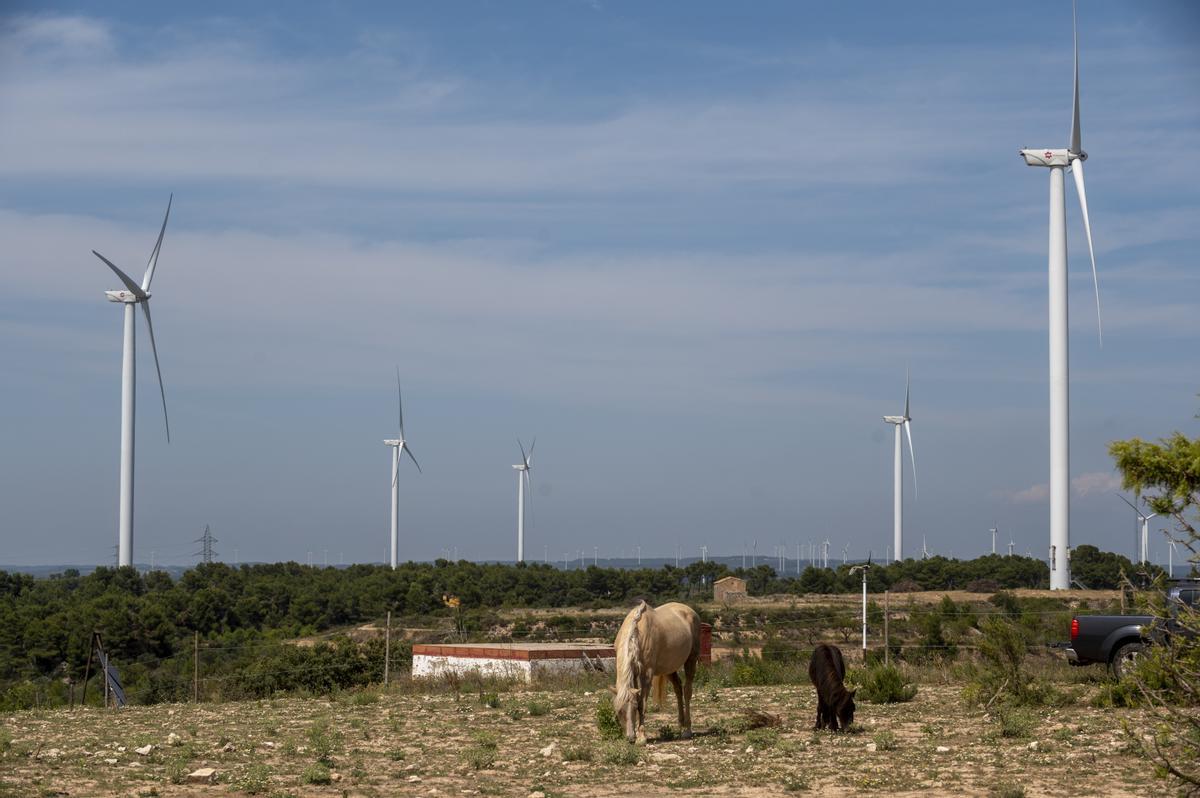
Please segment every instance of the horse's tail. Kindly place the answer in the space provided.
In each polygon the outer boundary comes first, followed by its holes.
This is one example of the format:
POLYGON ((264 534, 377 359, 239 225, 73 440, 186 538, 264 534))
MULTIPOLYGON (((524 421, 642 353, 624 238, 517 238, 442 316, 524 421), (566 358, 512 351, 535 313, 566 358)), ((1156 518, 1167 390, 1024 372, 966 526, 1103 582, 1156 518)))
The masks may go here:
POLYGON ((666 686, 667 676, 664 674, 654 675, 652 682, 652 690, 656 707, 661 710, 665 703, 666 686))

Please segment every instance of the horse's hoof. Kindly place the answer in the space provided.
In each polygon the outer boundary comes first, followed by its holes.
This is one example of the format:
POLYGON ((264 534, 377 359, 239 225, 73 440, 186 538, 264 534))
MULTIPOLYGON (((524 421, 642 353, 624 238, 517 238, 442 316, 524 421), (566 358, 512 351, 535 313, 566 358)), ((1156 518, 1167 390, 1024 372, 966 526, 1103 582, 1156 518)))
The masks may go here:
POLYGON ((691 730, 689 729, 681 732, 680 738, 684 740, 688 740, 692 739, 693 734, 691 730))

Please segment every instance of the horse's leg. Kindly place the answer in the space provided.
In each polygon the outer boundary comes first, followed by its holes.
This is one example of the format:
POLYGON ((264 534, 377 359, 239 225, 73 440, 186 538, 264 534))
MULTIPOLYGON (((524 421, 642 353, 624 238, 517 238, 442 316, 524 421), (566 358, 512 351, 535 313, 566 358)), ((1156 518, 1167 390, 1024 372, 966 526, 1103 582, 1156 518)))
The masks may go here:
POLYGON ((826 714, 826 706, 818 693, 817 702, 817 711, 816 722, 814 727, 814 731, 819 731, 825 727, 826 714))
POLYGON ((637 698, 637 728, 635 736, 636 742, 645 743, 646 739, 644 728, 645 707, 647 698, 650 692, 653 679, 644 677, 640 680, 641 686, 637 698))
POLYGON ((693 692, 693 687, 698 657, 692 657, 685 663, 684 674, 684 692, 683 701, 684 727, 681 735, 684 740, 692 737, 691 701, 693 692))
POLYGON ((678 719, 681 732, 686 728, 686 718, 684 702, 683 684, 677 671, 668 675, 677 698, 678 715, 678 719))

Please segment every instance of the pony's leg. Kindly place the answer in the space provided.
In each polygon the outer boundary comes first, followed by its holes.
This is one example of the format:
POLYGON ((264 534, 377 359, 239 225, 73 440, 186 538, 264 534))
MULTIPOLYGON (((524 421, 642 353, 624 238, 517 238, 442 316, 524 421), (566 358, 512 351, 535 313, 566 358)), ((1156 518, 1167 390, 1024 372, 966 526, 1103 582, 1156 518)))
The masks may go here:
POLYGON ((641 681, 641 688, 637 697, 637 727, 635 735, 635 742, 644 744, 646 741, 646 736, 644 728, 645 704, 650 691, 652 680, 644 677, 641 681))
POLYGON ((818 731, 824 728, 826 716, 826 709, 824 703, 818 695, 818 702, 816 720, 814 727, 814 731, 818 731))
POLYGON ((683 684, 677 671, 668 675, 677 698, 678 718, 681 734, 686 728, 686 715, 684 701, 684 695, 683 684))
POLYGON ((692 736, 691 702, 698 657, 692 657, 685 663, 684 674, 684 688, 683 703, 684 725, 681 735, 683 739, 690 739, 692 736))

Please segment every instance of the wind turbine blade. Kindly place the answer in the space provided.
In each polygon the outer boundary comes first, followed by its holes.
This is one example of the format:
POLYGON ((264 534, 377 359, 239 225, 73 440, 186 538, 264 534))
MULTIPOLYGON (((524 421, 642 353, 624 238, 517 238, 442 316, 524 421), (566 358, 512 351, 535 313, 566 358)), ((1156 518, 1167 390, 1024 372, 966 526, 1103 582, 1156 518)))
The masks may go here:
POLYGON ((528 469, 528 463, 529 459, 527 454, 520 439, 518 437, 518 444, 520 448, 522 456, 522 462, 528 469))
POLYGON ((147 295, 143 289, 127 275, 114 264, 102 255, 94 250, 92 250, 94 254, 106 264, 118 277, 130 292, 140 299, 145 299, 147 295))
POLYGON ((531 443, 528 458, 526 458, 525 463, 527 469, 531 467, 531 463, 534 451, 536 444, 536 436, 531 443))
POLYGON ((908 419, 910 415, 910 374, 906 369, 906 392, 904 414, 905 419, 908 419))
POLYGON ((404 436, 402 402, 402 395, 398 365, 397 364, 396 368, 398 399, 398 426, 400 434, 400 438, 403 440, 404 436))
POLYGON ((412 452, 407 445, 407 443, 403 443, 402 446, 403 451, 407 453, 414 464, 418 469, 418 473, 423 473, 421 468, 415 457, 412 452))
POLYGON ((1072 164, 1072 171, 1076 187, 1086 234, 1093 275, 1097 313, 1097 318, 1100 344, 1102 347, 1102 327, 1096 263, 1095 259, 1086 197, 1082 159, 1077 159, 1072 164))
POLYGON ((913 449, 911 430, 911 421, 906 419, 904 423, 904 427, 908 438, 910 456, 912 460, 914 496, 915 498, 917 491, 917 480, 915 462, 915 453, 913 449))
POLYGON ((1079 78, 1078 38, 1077 29, 1077 13, 1076 2, 1073 3, 1074 70, 1073 93, 1073 109, 1070 152, 1077 154, 1082 151, 1081 144, 1080 113, 1079 78))
POLYGON ((149 259, 148 266, 143 279, 142 288, 144 291, 148 291, 151 283, 163 240, 173 198, 173 192, 169 199, 168 206, 156 244, 149 259))
POLYGON ((165 394, 157 353, 151 316, 148 300, 140 303, 144 313, 157 374, 164 415, 164 422, 166 429, 166 433, 168 444, 170 441, 170 435, 165 394))
POLYGON ((1118 497, 1133 509, 1134 509, 1136 514, 1141 515, 1140 511, 1139 511, 1135 505, 1128 501, 1125 497, 1120 494, 1115 494, 1119 496, 1118 497))

